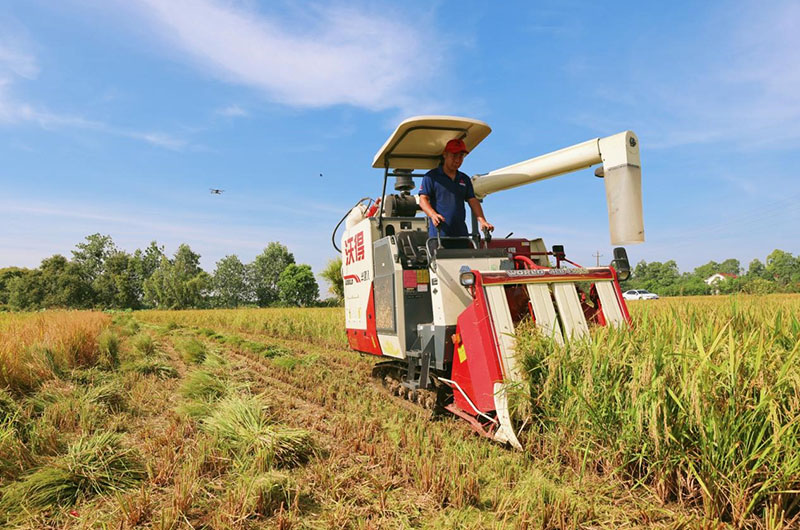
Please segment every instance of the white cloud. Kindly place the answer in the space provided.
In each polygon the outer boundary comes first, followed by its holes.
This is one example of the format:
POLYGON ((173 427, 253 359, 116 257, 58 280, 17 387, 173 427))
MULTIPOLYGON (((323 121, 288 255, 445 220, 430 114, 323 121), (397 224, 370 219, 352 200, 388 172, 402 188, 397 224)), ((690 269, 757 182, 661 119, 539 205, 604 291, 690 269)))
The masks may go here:
POLYGON ((39 72, 39 68, 35 57, 31 54, 23 50, 17 49, 8 43, 0 41, 0 71, 7 70, 18 76, 30 79, 36 78, 39 72))
POLYGON ((22 100, 14 95, 13 87, 21 80, 33 81, 39 76, 40 71, 36 57, 29 49, 28 39, 23 36, 25 32, 16 23, 12 24, 5 20, 0 20, 0 124, 33 123, 46 130, 54 130, 63 128, 89 130, 128 138, 148 143, 155 146, 172 150, 181 150, 187 145, 187 141, 159 131, 141 131, 118 127, 102 122, 64 113, 53 112, 41 106, 22 100))
POLYGON ((78 116, 53 113, 46 110, 36 108, 30 104, 17 101, 3 92, 4 84, 0 81, 0 123, 18 123, 23 122, 34 123, 46 130, 54 130, 63 128, 89 130, 132 139, 145 142, 155 146, 171 150, 179 151, 187 146, 187 141, 162 132, 142 131, 116 127, 102 122, 91 120, 78 116))
POLYGON ((217 114, 228 117, 244 117, 249 115, 248 112, 238 105, 232 104, 217 111, 217 114))
POLYGON ((372 14, 347 7, 310 5, 306 7, 303 19, 291 22, 218 0, 138 0, 162 38, 180 51, 188 54, 212 75, 261 90, 272 100, 288 105, 315 107, 344 104, 375 110, 418 105, 420 80, 430 78, 439 66, 441 47, 419 21, 404 20, 391 14, 372 14))
POLYGON ((19 101, 10 94, 11 81, 0 79, 0 123, 33 123, 46 130, 54 130, 63 128, 89 130, 132 139, 145 142, 155 146, 171 150, 181 150, 187 146, 187 141, 162 132, 152 131, 141 131, 116 127, 109 124, 72 115, 55 113, 34 106, 26 102, 19 101))
POLYGON ((0 79, 12 76, 17 76, 32 80, 37 77, 40 70, 34 53, 30 51, 32 47, 25 27, 13 18, 0 14, 0 79))

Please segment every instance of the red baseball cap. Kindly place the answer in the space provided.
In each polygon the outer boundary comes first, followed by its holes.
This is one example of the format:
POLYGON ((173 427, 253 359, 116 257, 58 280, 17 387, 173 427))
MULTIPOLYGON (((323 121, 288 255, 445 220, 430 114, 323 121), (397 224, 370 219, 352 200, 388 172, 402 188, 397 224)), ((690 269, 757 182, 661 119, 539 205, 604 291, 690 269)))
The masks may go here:
POLYGON ((456 138, 448 141, 445 147, 444 151, 451 153, 459 153, 463 152, 468 154, 469 152, 463 140, 458 138, 456 138))

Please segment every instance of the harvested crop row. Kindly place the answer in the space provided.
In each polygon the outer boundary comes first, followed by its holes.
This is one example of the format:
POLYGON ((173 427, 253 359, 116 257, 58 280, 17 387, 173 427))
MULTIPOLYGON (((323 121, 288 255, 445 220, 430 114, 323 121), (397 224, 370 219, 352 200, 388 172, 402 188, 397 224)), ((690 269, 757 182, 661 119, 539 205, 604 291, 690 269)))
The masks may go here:
MULTIPOLYGON (((304 521, 331 521, 332 514, 342 513, 341 503, 329 504, 333 498, 349 499, 353 492, 328 489, 338 483, 334 469, 349 461, 348 470, 366 466, 375 470, 363 477, 378 476, 369 489, 371 494, 362 493, 359 508, 350 514, 354 517, 365 517, 372 523, 396 527, 383 513, 415 514, 411 521, 424 521, 447 526, 458 520, 460 525, 480 527, 492 520, 505 520, 507 525, 547 526, 545 522, 560 518, 565 524, 591 524, 601 519, 631 525, 631 514, 620 508, 638 502, 633 522, 645 513, 650 521, 658 521, 665 518, 641 499, 624 498, 627 494, 591 477, 584 477, 584 485, 567 486, 559 476, 563 471, 552 463, 542 462, 533 465, 522 455, 510 452, 476 437, 462 424, 453 420, 437 423, 428 421, 429 413, 410 403, 390 396, 384 389, 370 381, 370 362, 345 351, 317 349, 305 343, 281 341, 285 355, 301 361, 288 367, 281 363, 281 356, 266 358, 250 351, 225 351, 224 356, 239 366, 234 372, 254 381, 274 403, 291 412, 284 415, 297 425, 317 432, 322 444, 329 449, 330 466, 325 466, 312 482, 328 486, 325 490, 315 489, 315 497, 326 500, 319 520, 306 515, 304 521), (585 500, 591 488, 616 498, 617 506, 588 506, 585 500), (366 502, 379 504, 368 509, 362 504, 366 502), (416 499, 412 506, 406 500, 410 498, 416 499)), ((216 333, 219 345, 230 343, 230 338, 216 333)), ((246 340, 254 341, 259 336, 249 335, 246 340)), ((676 515, 666 518, 674 522, 676 515)))

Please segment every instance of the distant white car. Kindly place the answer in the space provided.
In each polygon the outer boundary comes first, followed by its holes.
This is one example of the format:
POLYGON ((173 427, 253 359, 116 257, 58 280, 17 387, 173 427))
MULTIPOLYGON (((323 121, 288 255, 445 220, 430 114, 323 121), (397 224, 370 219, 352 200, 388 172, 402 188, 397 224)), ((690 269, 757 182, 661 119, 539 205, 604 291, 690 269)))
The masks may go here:
POLYGON ((659 296, 656 294, 643 289, 637 289, 633 290, 629 290, 623 293, 623 298, 626 300, 644 300, 659 299, 659 296))

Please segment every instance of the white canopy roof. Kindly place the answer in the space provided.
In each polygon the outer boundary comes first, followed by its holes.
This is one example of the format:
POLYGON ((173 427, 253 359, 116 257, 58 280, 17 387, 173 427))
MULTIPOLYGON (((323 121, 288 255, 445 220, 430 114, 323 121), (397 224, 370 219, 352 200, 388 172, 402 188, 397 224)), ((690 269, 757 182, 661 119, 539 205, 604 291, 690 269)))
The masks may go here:
POLYGON ((470 152, 491 132, 491 128, 484 122, 469 118, 449 116, 416 116, 403 121, 376 154, 373 163, 373 168, 413 169, 430 169, 437 167, 446 142, 454 138, 462 138, 470 152))

